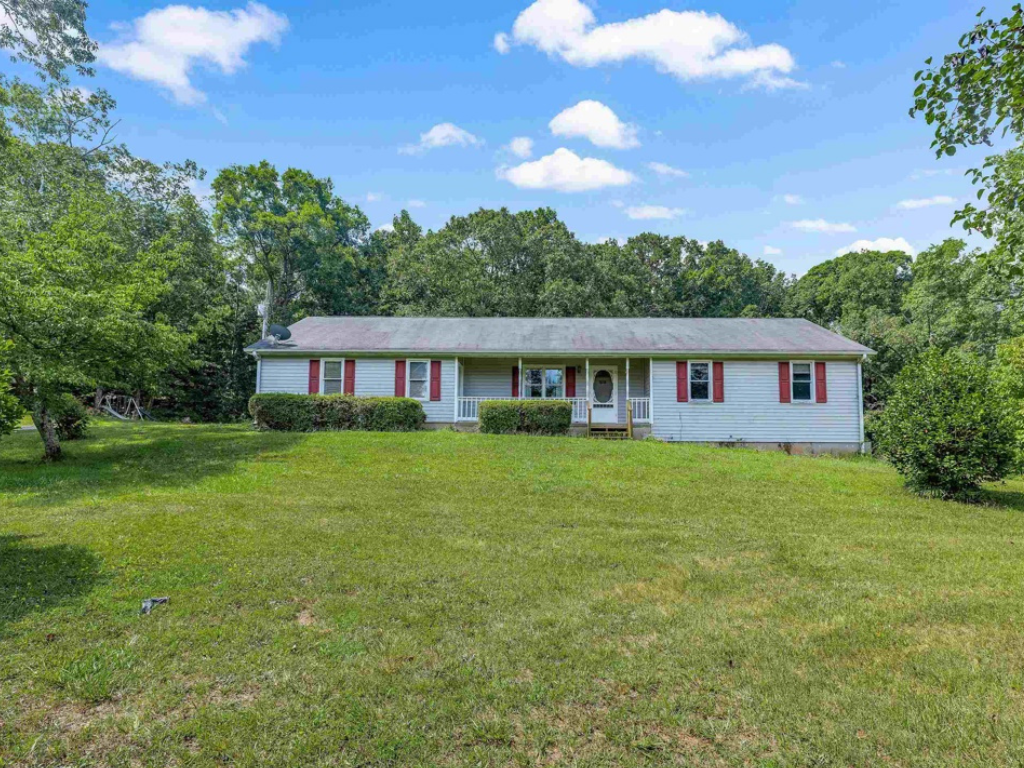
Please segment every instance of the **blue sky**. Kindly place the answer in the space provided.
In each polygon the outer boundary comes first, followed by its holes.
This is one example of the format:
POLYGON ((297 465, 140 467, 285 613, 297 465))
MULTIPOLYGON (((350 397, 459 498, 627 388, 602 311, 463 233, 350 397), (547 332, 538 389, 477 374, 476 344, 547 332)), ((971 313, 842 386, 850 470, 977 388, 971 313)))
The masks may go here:
POLYGON ((958 36, 972 25, 980 3, 951 0, 820 2, 605 0, 585 6, 578 0, 507 1, 421 0, 266 1, 261 5, 208 0, 168 13, 168 3, 95 1, 89 8, 89 29, 105 50, 93 84, 107 88, 118 101, 119 135, 136 153, 154 160, 194 159, 212 175, 223 165, 268 160, 280 167, 296 166, 333 179, 338 193, 364 210, 377 227, 405 206, 426 227, 438 228, 451 216, 484 207, 530 208, 550 205, 584 241, 651 231, 724 242, 798 274, 856 241, 903 238, 915 251, 951 235, 950 214, 972 191, 961 173, 977 155, 935 160, 927 126, 908 117, 914 74, 926 57, 952 51, 958 36))

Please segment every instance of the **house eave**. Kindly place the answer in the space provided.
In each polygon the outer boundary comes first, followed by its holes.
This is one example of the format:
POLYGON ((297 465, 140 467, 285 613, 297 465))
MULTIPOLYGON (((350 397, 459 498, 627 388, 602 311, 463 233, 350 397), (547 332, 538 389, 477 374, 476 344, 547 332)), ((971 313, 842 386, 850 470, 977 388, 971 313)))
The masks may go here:
POLYGON ((520 357, 533 359, 574 357, 598 359, 627 357, 636 358, 675 359, 686 357, 713 357, 717 359, 758 359, 783 360, 805 358, 846 360, 864 360, 876 352, 870 349, 842 351, 806 350, 763 350, 749 351, 700 349, 696 350, 591 350, 539 351, 519 350, 480 351, 438 348, 425 349, 361 350, 347 349, 248 348, 257 356, 292 357, 304 357, 316 356, 402 358, 432 356, 470 358, 516 358, 520 357))

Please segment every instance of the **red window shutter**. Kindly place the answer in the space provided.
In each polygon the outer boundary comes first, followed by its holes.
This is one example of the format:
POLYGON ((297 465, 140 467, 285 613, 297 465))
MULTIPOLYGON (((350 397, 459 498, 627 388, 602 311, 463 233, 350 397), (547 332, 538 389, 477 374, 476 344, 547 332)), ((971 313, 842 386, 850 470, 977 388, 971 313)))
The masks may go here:
POLYGON ((816 393, 816 401, 819 403, 827 403, 827 391, 826 368, 825 362, 815 362, 815 369, 816 393))
POLYGON ((676 366, 677 382, 677 402, 688 402, 688 367, 687 362, 677 362, 676 366))
POLYGON ((441 360, 433 360, 430 364, 430 401, 441 401, 441 386, 442 364, 441 360))
POLYGON ((713 362, 713 402, 718 403, 724 402, 724 364, 721 362, 713 362))
POLYGON ((781 362, 778 364, 779 378, 779 403, 791 403, 790 369, 790 364, 787 362, 781 362))
POLYGON ((320 369, 321 361, 317 359, 309 361, 309 368, 308 391, 309 394, 320 394, 320 369))
POLYGON ((406 397, 406 360, 395 360, 395 397, 406 397))
POLYGON ((566 367, 565 376, 565 394, 567 398, 576 398, 576 370, 575 366, 566 367))
POLYGON ((514 399, 519 397, 519 370, 518 366, 513 366, 512 371, 512 391, 511 395, 514 399))
POLYGON ((355 394, 356 361, 353 359, 346 359, 344 365, 344 394, 351 395, 355 394))

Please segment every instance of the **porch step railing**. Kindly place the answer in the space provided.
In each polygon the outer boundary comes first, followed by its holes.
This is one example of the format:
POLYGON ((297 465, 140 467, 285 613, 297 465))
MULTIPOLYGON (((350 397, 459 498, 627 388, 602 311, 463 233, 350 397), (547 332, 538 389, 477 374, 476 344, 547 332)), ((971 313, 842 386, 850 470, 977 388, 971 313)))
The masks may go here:
POLYGON ((629 398, 629 402, 631 406, 633 421, 638 422, 650 422, 650 398, 629 398))
MULTIPOLYGON (((481 402, 492 400, 514 401, 519 398, 507 397, 458 397, 457 417, 458 421, 479 421, 479 406, 481 402)), ((566 400, 572 404, 572 419, 574 423, 585 423, 587 419, 587 398, 569 398, 566 400)))

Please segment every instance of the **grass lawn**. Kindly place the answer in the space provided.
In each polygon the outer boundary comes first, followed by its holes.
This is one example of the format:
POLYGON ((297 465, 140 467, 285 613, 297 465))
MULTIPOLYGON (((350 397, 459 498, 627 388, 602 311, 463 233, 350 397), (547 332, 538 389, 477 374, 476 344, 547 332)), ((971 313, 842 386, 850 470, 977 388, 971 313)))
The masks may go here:
POLYGON ((20 432, 0 442, 0 765, 299 766, 571 765, 576 766, 1008 766, 1024 764, 1024 482, 992 487, 989 505, 974 507, 913 498, 885 465, 869 460, 815 459, 672 445, 456 434, 257 434, 244 427, 101 425, 87 441, 69 445, 62 466, 41 467, 38 435, 20 432), (141 599, 169 596, 150 616, 137 615, 141 599))
POLYGON ((20 425, 22 427, 26 427, 33 426, 32 415, 26 414, 21 418, 20 425))

